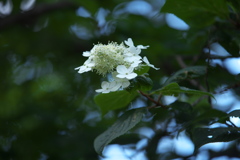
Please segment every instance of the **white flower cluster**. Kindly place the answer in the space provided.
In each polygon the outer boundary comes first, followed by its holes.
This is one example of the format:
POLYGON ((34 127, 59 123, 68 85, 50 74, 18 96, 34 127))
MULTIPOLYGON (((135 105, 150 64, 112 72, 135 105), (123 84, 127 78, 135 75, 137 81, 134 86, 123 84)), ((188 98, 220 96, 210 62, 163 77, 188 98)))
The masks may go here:
POLYGON ((116 43, 112 42, 107 45, 99 44, 95 45, 90 51, 83 52, 83 56, 88 58, 82 66, 75 68, 80 74, 86 72, 91 71, 95 71, 99 74, 104 76, 108 73, 112 75, 112 80, 108 82, 104 80, 101 85, 102 89, 97 89, 96 92, 107 93, 115 91, 126 88, 131 84, 129 80, 134 79, 138 75, 133 71, 141 68, 144 64, 155 69, 160 69, 153 66, 155 65, 150 64, 146 56, 142 58, 139 54, 141 53, 141 49, 145 49, 150 46, 139 45, 135 47, 133 42, 131 38, 130 38, 125 42, 125 46, 122 42, 120 45, 116 43))

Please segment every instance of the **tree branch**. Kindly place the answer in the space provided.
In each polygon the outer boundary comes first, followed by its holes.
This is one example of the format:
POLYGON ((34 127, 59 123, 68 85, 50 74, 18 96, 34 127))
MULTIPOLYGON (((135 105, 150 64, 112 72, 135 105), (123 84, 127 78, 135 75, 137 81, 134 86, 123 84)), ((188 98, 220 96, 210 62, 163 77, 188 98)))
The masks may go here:
POLYGON ((240 87, 240 83, 238 81, 238 83, 231 85, 228 86, 224 88, 220 91, 216 92, 213 93, 215 94, 222 94, 222 93, 227 91, 231 89, 239 88, 240 87))
POLYGON ((138 92, 149 100, 155 104, 155 106, 154 107, 150 107, 150 108, 154 108, 155 107, 160 106, 164 108, 165 108, 167 107, 163 105, 159 100, 157 101, 156 101, 147 94, 143 93, 142 91, 138 90, 138 92))

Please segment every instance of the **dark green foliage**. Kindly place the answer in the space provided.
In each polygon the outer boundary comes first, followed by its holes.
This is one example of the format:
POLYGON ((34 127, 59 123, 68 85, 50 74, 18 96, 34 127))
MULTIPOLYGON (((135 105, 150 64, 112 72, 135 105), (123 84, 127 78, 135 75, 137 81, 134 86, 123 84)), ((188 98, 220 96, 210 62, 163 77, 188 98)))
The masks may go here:
POLYGON ((210 158, 214 158, 221 154, 222 156, 237 157, 239 152, 239 126, 231 122, 231 117, 240 117, 240 108, 233 108, 238 104, 240 92, 239 87, 240 76, 231 74, 225 62, 231 58, 239 58, 240 40, 240 0, 166 0, 165 4, 152 1, 142 1, 151 6, 149 12, 145 13, 144 10, 134 12, 133 8, 127 8, 130 1, 122 1, 118 0, 110 1, 85 1, 73 0, 69 1, 51 0, 36 1, 34 7, 28 11, 23 11, 19 8, 23 0, 19 1, 12 1, 12 12, 8 15, 0 14, 0 63, 1 67, 0 102, 0 159, 7 160, 27 160, 40 159, 63 160, 98 159, 104 147, 111 143, 135 145, 138 141, 147 138, 147 144, 142 148, 133 148, 137 153, 143 151, 149 159, 169 159, 173 158, 194 159, 198 153, 198 148, 206 144, 214 142, 232 142, 232 146, 227 147, 226 151, 215 153, 209 151, 210 158), (138 76, 131 81, 131 85, 125 90, 104 94, 97 94, 95 91, 106 77, 101 77, 92 72, 82 74, 78 74, 75 68, 83 64, 87 57, 82 57, 82 52, 91 50, 94 44, 101 43, 106 44, 110 41, 120 43, 132 37, 135 45, 149 45, 148 49, 142 50, 141 55, 147 56, 150 62, 161 70, 154 70, 145 65, 137 71, 138 76), (172 140, 178 136, 180 132, 185 132, 195 145, 195 155, 182 156, 177 154, 174 149, 169 149, 162 153, 157 153, 158 143, 165 138, 172 140), (190 26, 189 30, 180 31, 169 27, 166 18, 166 13, 172 13, 182 19, 190 26), (209 54, 210 47, 216 41, 230 54, 226 56, 209 54), (212 96, 224 96, 228 92, 235 102, 220 104, 223 102, 212 96), (137 130, 142 127, 151 128, 153 136, 146 137, 137 130), (163 99, 170 95, 178 96, 176 102, 164 105, 163 99), (79 9, 86 9, 90 17, 77 15, 79 9), (219 60, 217 64, 211 63, 215 60, 219 60), (226 105, 233 109, 224 109, 226 105), (222 127, 212 128, 216 124, 222 127))
POLYGON ((146 75, 142 75, 138 76, 134 79, 132 80, 131 85, 127 88, 127 92, 128 91, 131 93, 133 93, 137 91, 135 90, 148 91, 152 89, 152 87, 153 83, 151 79, 146 75))
POLYGON ((105 115, 108 111, 118 109, 125 107, 136 97, 136 93, 130 93, 124 90, 120 91, 118 91, 105 94, 100 94, 96 96, 95 96, 94 100, 96 104, 100 107, 101 110, 103 115, 105 115))
POLYGON ((177 123, 178 123, 182 124, 191 122, 196 116, 193 111, 193 107, 189 104, 184 102, 182 102, 177 101, 172 104, 171 105, 171 110, 174 114, 174 116, 176 119, 177 123))
POLYGON ((134 126, 140 122, 143 116, 143 115, 146 111, 146 109, 144 108, 139 108, 141 109, 136 109, 128 111, 121 116, 114 124, 103 133, 96 138, 94 142, 94 147, 97 153, 101 155, 104 148, 107 145, 113 140, 118 137, 124 134, 134 127, 134 126))
POLYGON ((203 27, 211 25, 214 21, 217 16, 222 19, 227 18, 228 16, 228 11, 227 4, 225 0, 217 0, 219 1, 211 0, 194 1, 188 0, 179 1, 173 0, 168 0, 166 4, 164 6, 161 11, 164 12, 173 13, 182 19, 191 26, 196 27, 203 27))
POLYGON ((195 128, 193 131, 193 141, 195 145, 195 149, 197 149, 203 145, 208 143, 215 142, 227 142, 235 140, 240 138, 240 130, 237 128, 195 128))
POLYGON ((228 114, 229 117, 233 116, 234 117, 240 117, 240 110, 235 110, 231 112, 228 114))
POLYGON ((183 69, 182 69, 175 73, 170 77, 168 78, 164 84, 165 85, 166 85, 173 82, 179 82, 183 80, 190 79, 192 79, 206 74, 206 69, 208 69, 204 66, 194 66, 192 67, 187 67, 183 69))
POLYGON ((171 83, 167 85, 151 93, 151 94, 155 94, 170 95, 178 96, 180 93, 191 94, 195 94, 200 96, 207 95, 213 97, 213 95, 207 92, 205 92, 197 90, 189 89, 185 87, 181 87, 176 83, 171 83))

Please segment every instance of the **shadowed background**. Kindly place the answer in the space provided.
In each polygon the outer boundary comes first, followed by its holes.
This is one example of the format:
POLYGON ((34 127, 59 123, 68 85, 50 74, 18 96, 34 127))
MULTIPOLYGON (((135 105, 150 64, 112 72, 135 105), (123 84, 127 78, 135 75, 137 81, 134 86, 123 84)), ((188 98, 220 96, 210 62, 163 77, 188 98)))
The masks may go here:
MULTIPOLYGON (((93 148, 93 142, 96 137, 110 126, 117 118, 121 110, 113 111, 102 117, 101 112, 94 102, 95 90, 100 88, 102 77, 92 72, 85 73, 80 75, 73 69, 83 64, 86 58, 82 56, 82 51, 89 51, 94 44, 101 43, 105 44, 111 41, 121 43, 128 38, 132 38, 135 44, 149 45, 148 50, 143 50, 141 54, 147 56, 150 62, 160 69, 159 72, 151 69, 149 73, 154 82, 154 89, 162 83, 165 78, 182 68, 192 65, 212 65, 208 75, 211 92, 217 88, 234 84, 236 76, 240 70, 232 70, 229 66, 228 52, 217 43, 210 46, 214 41, 223 41, 219 37, 216 27, 226 31, 231 24, 215 21, 207 22, 198 27, 191 27, 172 14, 161 13, 161 9, 166 1, 160 0, 130 1, 118 0, 65 1, 57 0, 26 0, 16 1, 6 0, 0 2, 0 62, 1 68, 0 75, 1 79, 0 106, 0 160, 7 160, 48 160, 68 160, 99 159, 93 148), (217 61, 211 61, 207 64, 206 57, 209 50, 217 54, 225 55, 217 61), (209 39, 210 34, 215 34, 213 39, 209 39)), ((132 132, 136 134, 128 134, 116 140, 113 144, 121 144, 127 148, 124 157, 135 157, 135 159, 158 159, 162 156, 183 157, 189 156, 193 151, 192 142, 183 134, 183 141, 191 152, 186 153, 178 151, 172 147, 178 145, 174 143, 170 146, 165 146, 175 139, 171 136, 157 131, 156 124, 165 115, 159 115, 158 120, 147 119, 132 132), (141 148, 146 149, 148 153, 140 152, 141 148), (156 142, 150 141, 155 138, 156 142)), ((234 98, 223 106, 220 110, 228 111, 239 106, 239 90, 234 89, 224 94, 219 95, 234 98)), ((240 40, 238 28, 236 32, 225 35, 226 39, 222 44, 227 47, 232 45, 230 53, 237 59, 239 55, 235 45, 226 43, 228 37, 235 36, 235 41, 240 40)), ((197 83, 185 82, 184 85, 190 88, 207 89, 204 78, 197 83)), ((148 105, 141 96, 129 106, 131 107, 148 105)), ((214 107, 219 108, 222 103, 216 103, 214 107)), ((171 126, 177 128, 177 124, 173 121, 171 126)), ((117 151, 105 152, 109 155, 117 151)), ((233 63, 239 66, 239 60, 233 63)), ((229 152, 231 156, 237 152, 229 152)), ((221 154, 217 151, 214 156, 221 154)), ((205 19, 204 14, 200 19, 205 19)))

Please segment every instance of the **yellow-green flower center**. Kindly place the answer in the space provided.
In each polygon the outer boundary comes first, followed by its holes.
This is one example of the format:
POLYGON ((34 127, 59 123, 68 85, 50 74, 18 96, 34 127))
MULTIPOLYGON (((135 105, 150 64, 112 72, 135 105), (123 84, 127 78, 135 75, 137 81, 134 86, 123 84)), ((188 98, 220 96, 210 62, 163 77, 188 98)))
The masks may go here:
POLYGON ((124 51, 126 48, 123 44, 117 45, 119 44, 115 43, 112 42, 107 45, 99 44, 94 47, 93 56, 93 60, 95 64, 94 68, 98 74, 105 75, 108 73, 112 72, 118 65, 125 65, 129 66, 130 65, 128 62, 124 61, 124 51))

